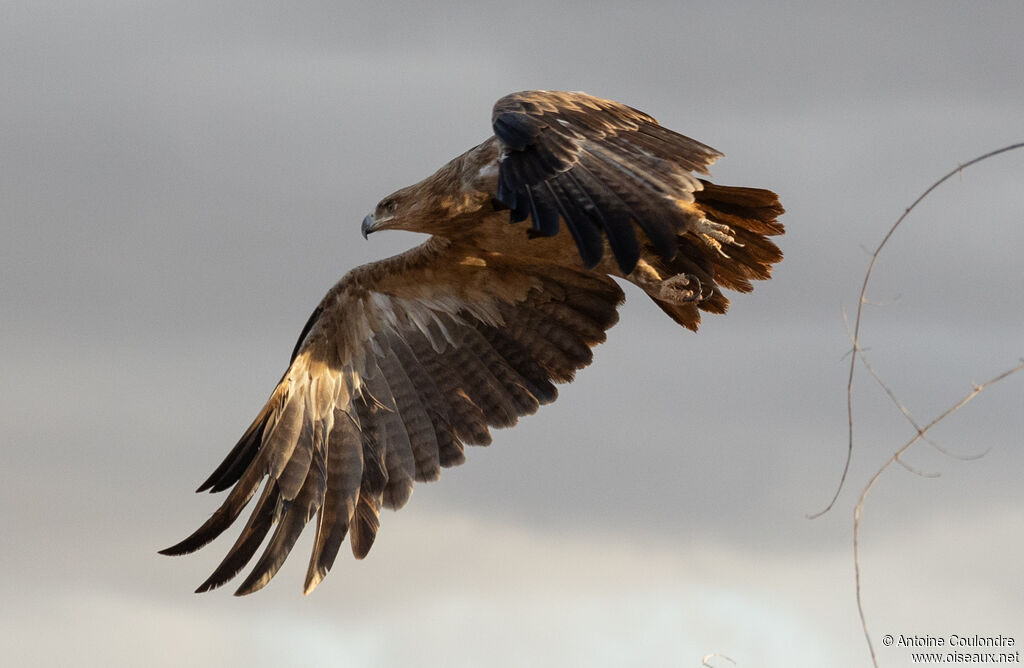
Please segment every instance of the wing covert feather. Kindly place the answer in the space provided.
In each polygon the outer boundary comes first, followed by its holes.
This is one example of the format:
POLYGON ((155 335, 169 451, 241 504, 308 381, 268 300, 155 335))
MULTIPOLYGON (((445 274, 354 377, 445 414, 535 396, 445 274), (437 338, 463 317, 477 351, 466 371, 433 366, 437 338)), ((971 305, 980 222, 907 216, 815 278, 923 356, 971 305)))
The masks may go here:
POLYGON ((595 268, 603 253, 602 230, 624 276, 631 273, 641 255, 634 222, 644 233, 659 254, 669 260, 677 253, 675 238, 690 215, 680 204, 694 201, 693 192, 702 189, 702 183, 692 172, 704 172, 722 154, 702 143, 660 126, 654 118, 626 105, 580 93, 525 91, 505 96, 494 105, 491 125, 502 147, 499 163, 497 200, 509 208, 511 223, 531 218, 534 233, 543 237, 558 234, 560 216, 570 230, 586 268, 595 268))

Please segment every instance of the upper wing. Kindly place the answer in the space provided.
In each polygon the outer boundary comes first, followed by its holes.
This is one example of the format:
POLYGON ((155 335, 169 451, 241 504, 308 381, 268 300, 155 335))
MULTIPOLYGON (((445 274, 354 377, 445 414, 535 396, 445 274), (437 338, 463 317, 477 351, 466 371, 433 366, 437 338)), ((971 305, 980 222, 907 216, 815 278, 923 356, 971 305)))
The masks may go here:
POLYGON ((677 250, 676 239, 684 214, 678 202, 693 202, 693 191, 701 189, 701 183, 691 172, 703 172, 721 153, 701 143, 660 126, 652 117, 625 105, 579 93, 528 91, 504 96, 494 105, 492 127, 502 145, 497 199, 510 208, 513 223, 531 216, 535 234, 551 236, 558 232, 559 216, 566 222, 587 268, 593 268, 602 257, 604 233, 624 275, 635 268, 640 252, 631 220, 640 226, 661 256, 670 259, 677 250))
POLYGON ((489 426, 506 427, 557 397, 553 382, 567 382, 593 358, 590 347, 605 339, 605 330, 615 323, 623 292, 609 278, 548 265, 511 261, 498 254, 470 254, 437 237, 410 252, 351 271, 327 294, 303 330, 289 366, 271 398, 232 451, 199 490, 221 491, 234 486, 221 507, 193 535, 162 553, 183 554, 200 548, 229 528, 267 477, 265 487, 243 531, 221 564, 198 591, 216 588, 235 576, 253 556, 274 524, 278 526, 258 562, 236 593, 245 594, 262 588, 280 568, 305 525, 316 516, 316 535, 304 589, 310 593, 329 571, 347 532, 357 559, 368 553, 378 528, 380 506, 399 508, 408 500, 415 480, 434 480, 442 468, 463 462, 463 444, 489 444, 489 426))

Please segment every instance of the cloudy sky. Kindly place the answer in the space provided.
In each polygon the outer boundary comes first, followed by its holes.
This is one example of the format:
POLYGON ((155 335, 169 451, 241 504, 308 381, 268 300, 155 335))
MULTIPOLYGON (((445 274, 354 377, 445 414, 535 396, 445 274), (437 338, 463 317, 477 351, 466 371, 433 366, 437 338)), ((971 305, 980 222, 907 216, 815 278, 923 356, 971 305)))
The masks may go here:
MULTIPOLYGON (((869 661, 856 610, 851 549, 853 505, 870 475, 914 432, 864 373, 855 394, 857 437, 850 477, 832 512, 809 521, 832 497, 845 457, 846 310, 853 311, 869 253, 902 210, 937 177, 978 154, 1024 139, 1024 3, 1011 2, 610 3, 407 3, 122 2, 2 4, 0 138, 0 421, 1 433, 0 653, 9 665, 698 666, 712 652, 752 666, 864 666, 869 661), (358 224, 380 197, 420 178, 489 135, 490 106, 504 93, 531 88, 580 90, 626 102, 727 153, 713 171, 717 182, 772 188, 786 205, 785 259, 773 278, 694 334, 679 329, 634 288, 596 361, 550 405, 417 492, 401 513, 387 512, 370 558, 356 563, 345 552, 314 596, 300 596, 309 536, 267 589, 252 597, 191 593, 219 561, 233 535, 188 558, 158 556, 213 511, 219 499, 192 493, 264 403, 310 310, 345 270, 419 243, 404 232, 360 238, 358 224)), ((882 635, 1009 635, 1024 644, 1022 503, 1024 373, 990 389, 932 434, 937 445, 969 460, 950 458, 923 444, 906 458, 925 478, 898 467, 884 476, 867 501, 862 535, 864 603, 882 665, 907 665, 907 649, 880 647, 882 635)), ((873 363, 918 420, 925 423, 978 383, 1012 366, 1023 354, 1024 150, 967 169, 921 205, 894 238, 875 272, 862 337, 873 363)))

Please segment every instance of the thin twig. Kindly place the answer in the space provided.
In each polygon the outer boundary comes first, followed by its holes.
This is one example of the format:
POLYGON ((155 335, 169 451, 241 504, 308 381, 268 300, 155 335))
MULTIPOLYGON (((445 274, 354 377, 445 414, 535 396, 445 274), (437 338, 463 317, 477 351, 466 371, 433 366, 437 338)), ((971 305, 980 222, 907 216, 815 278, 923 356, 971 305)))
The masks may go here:
MULTIPOLYGON (((925 440, 942 453, 949 454, 926 438, 927 431, 969 402, 986 388, 1023 369, 1024 358, 1019 364, 984 383, 976 386, 958 402, 923 427, 919 426, 908 410, 870 364, 860 345, 860 331, 867 290, 874 267, 880 254, 896 230, 916 206, 939 186, 954 175, 959 174, 967 167, 999 154, 1023 147, 1021 142, 984 154, 965 163, 943 176, 922 193, 903 213, 888 231, 872 255, 862 284, 853 331, 849 332, 852 343, 850 365, 847 387, 848 443, 846 462, 835 493, 825 509, 809 517, 818 517, 829 511, 834 505, 844 485, 851 464, 853 444, 853 424, 852 395, 854 375, 858 358, 915 430, 916 434, 893 454, 875 473, 863 489, 854 510, 854 522, 853 539, 856 600, 863 633, 869 649, 873 665, 877 668, 877 658, 865 617, 862 597, 859 544, 859 533, 865 500, 875 484, 892 465, 898 463, 913 472, 922 475, 903 461, 902 456, 918 441, 925 440)), ((844 322, 848 322, 844 309, 844 322)))
POLYGON ((927 433, 930 429, 969 402, 986 388, 1024 369, 1024 359, 1018 365, 975 387, 958 402, 923 427, 918 430, 917 434, 893 454, 878 470, 863 489, 854 510, 854 524, 853 539, 856 599, 863 632, 868 645, 873 663, 877 667, 877 659, 865 617, 862 599, 859 551, 859 531, 863 508, 866 497, 879 478, 892 464, 897 462, 904 453, 927 433))
MULTIPOLYGON (((870 362, 866 354, 868 349, 861 348, 855 344, 855 348, 848 354, 854 354, 854 349, 858 351, 862 364, 872 377, 918 434, 922 429, 905 406, 896 396, 894 392, 884 381, 870 362)), ((928 438, 923 439, 937 451, 945 456, 963 461, 970 461, 982 458, 989 452, 990 448, 973 455, 963 455, 947 450, 928 438)), ((897 462, 909 471, 917 475, 930 478, 939 477, 939 474, 927 474, 915 468, 898 458, 897 462)), ((848 326, 847 315, 844 308, 842 312, 848 335, 853 340, 853 335, 848 326)))
POLYGON ((853 383, 857 357, 863 354, 859 346, 859 335, 862 322, 863 307, 866 301, 867 288, 877 260, 881 252, 897 229, 915 207, 933 191, 951 177, 961 173, 964 169, 994 156, 1023 147, 1024 142, 1019 142, 984 154, 962 164, 939 179, 923 192, 903 213, 891 227, 873 253, 863 281, 858 301, 858 305, 853 332, 853 345, 847 387, 848 443, 846 458, 842 473, 834 495, 825 508, 807 516, 812 519, 819 517, 829 511, 834 505, 843 487, 851 465, 853 446, 853 416, 852 405, 853 383))

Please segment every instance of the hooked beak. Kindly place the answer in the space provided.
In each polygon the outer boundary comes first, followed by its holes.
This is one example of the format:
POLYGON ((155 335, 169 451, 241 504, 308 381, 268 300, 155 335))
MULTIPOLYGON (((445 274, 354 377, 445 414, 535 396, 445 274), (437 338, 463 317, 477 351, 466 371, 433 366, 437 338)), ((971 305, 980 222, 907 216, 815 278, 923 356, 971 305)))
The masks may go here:
POLYGON ((376 222, 372 213, 364 218, 361 225, 361 232, 364 239, 367 239, 369 234, 373 232, 377 229, 376 222))

